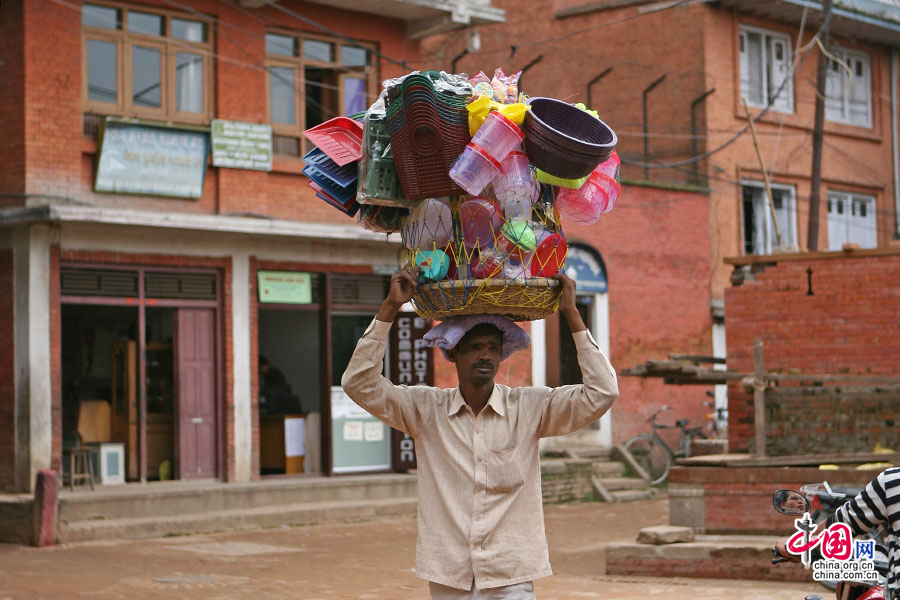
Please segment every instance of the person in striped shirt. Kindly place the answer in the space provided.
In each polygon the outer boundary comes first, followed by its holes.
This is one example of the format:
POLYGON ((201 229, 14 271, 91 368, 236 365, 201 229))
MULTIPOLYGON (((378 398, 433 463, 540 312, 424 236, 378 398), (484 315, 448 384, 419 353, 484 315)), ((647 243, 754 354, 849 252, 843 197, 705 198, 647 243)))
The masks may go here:
MULTIPOLYGON (((849 526, 856 537, 880 525, 885 525, 887 529, 886 537, 889 547, 889 569, 885 593, 885 599, 900 600, 900 468, 889 468, 881 473, 874 479, 854 498, 845 503, 826 519, 819 524, 813 536, 818 535, 834 523, 843 523, 849 526)), ((776 543, 776 547, 779 553, 795 562, 800 560, 799 556, 791 554, 785 548, 787 540, 776 543)))

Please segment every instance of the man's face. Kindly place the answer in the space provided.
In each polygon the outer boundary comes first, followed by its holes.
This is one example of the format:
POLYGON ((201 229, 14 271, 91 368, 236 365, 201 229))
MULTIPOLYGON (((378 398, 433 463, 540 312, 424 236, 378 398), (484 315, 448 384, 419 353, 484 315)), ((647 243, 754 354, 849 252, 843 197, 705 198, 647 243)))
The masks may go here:
POLYGON ((459 382, 480 385, 492 382, 500 365, 502 354, 502 336, 498 333, 468 335, 461 340, 455 349, 448 352, 451 361, 455 363, 459 382))

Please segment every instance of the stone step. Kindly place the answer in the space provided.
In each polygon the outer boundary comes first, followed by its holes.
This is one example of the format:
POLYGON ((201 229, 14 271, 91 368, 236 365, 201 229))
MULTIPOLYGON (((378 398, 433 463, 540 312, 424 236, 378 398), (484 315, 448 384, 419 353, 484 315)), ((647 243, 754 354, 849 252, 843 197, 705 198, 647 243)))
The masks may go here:
POLYGON ((621 477, 625 470, 625 468, 621 463, 612 461, 593 461, 593 473, 602 479, 605 478, 614 478, 621 477))
POLYGON ((416 516, 416 497, 400 497, 360 501, 344 501, 320 502, 174 515, 71 522, 60 522, 58 530, 58 542, 67 543, 128 538, 139 538, 208 533, 214 532, 329 523, 347 523, 389 519, 410 518, 416 516))
POLYGON ((566 449, 579 458, 583 459, 600 460, 609 461, 611 449, 607 448, 594 446, 587 446, 581 447, 577 446, 573 446, 566 449))
POLYGON ((647 482, 641 479, 633 478, 616 477, 614 478, 600 478, 600 482, 611 492, 615 491, 630 490, 645 490, 648 486, 647 482))
POLYGON ((99 487, 95 490, 61 491, 59 503, 59 521, 73 524, 84 521, 110 521, 123 519, 150 518, 241 510, 264 509, 269 510, 274 507, 337 501, 360 502, 416 496, 417 480, 414 474, 380 474, 339 477, 306 477, 265 480, 247 483, 195 482, 178 481, 128 485, 105 488, 99 487))
POLYGON ((654 498, 656 495, 655 491, 650 489, 644 490, 621 490, 611 491, 611 493, 617 502, 624 502, 649 499, 654 498))

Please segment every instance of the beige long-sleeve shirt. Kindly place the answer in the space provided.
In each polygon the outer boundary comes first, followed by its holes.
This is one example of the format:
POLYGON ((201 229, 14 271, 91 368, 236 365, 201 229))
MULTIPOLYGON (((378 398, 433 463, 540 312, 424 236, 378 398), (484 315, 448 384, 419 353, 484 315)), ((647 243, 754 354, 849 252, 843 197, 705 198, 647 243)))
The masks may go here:
POLYGON ((381 375, 386 339, 392 324, 375 320, 359 341, 342 379, 342 387, 353 400, 379 420, 415 438, 418 476, 418 534, 416 554, 417 577, 456 588, 470 590, 473 580, 478 589, 510 585, 551 575, 544 525, 538 445, 539 438, 573 432, 598 419, 619 395, 615 372, 587 331, 573 334, 584 384, 558 387, 529 387, 511 388, 497 383, 486 407, 476 416, 457 388, 441 389, 424 386, 396 386, 381 375))

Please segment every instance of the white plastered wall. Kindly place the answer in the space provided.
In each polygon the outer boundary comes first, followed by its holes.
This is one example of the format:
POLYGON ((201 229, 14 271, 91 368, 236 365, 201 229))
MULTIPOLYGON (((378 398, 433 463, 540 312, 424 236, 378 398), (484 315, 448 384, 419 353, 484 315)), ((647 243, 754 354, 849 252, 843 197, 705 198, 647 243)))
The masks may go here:
POLYGON ((55 232, 49 225, 37 224, 19 227, 13 234, 14 270, 14 283, 15 411, 15 488, 20 491, 29 492, 33 490, 38 470, 51 468, 52 451, 50 313, 50 244, 55 232))

